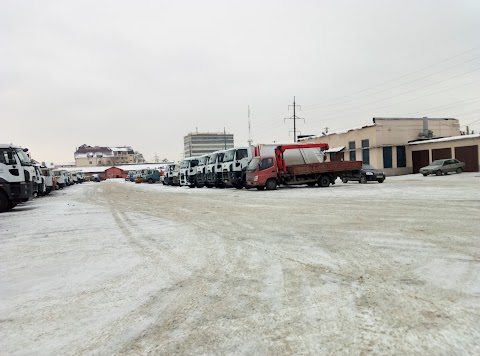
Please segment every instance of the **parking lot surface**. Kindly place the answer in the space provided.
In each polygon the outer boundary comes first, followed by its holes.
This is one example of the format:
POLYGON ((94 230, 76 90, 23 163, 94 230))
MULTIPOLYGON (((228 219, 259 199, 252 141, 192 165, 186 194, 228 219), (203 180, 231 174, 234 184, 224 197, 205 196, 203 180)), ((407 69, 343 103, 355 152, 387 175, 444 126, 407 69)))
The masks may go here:
POLYGON ((338 183, 330 188, 285 188, 274 191, 170 187, 113 180, 74 186, 34 200, 0 216, 0 355, 40 354, 165 354, 381 354, 480 354, 480 173, 464 173, 438 177, 415 175, 388 178, 383 184, 338 183))

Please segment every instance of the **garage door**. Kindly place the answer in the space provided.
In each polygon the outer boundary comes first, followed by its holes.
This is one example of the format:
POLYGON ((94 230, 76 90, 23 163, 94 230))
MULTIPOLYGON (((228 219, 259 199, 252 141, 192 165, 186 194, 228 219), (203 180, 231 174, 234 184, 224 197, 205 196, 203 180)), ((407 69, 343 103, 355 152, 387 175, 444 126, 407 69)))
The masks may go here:
POLYGON ((475 172, 479 171, 479 164, 478 145, 474 145, 470 146, 456 147, 455 150, 455 158, 461 161, 466 163, 465 171, 471 172, 475 172))
POLYGON ((449 159, 453 157, 451 148, 444 148, 440 149, 432 149, 432 161, 434 160, 445 159, 449 159))
POLYGON ((413 173, 418 173, 420 168, 426 166, 430 163, 429 160, 429 151, 427 150, 423 150, 421 151, 412 151, 412 153, 413 173))

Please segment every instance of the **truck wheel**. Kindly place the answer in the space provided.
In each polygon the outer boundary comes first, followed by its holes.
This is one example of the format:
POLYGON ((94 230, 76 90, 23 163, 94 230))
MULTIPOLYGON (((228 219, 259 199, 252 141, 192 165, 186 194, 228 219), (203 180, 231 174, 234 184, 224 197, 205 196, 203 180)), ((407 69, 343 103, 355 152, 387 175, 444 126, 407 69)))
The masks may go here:
POLYGON ((149 178, 148 180, 148 184, 153 184, 154 182, 152 178, 149 178))
POLYGON ((361 176, 359 182, 359 183, 364 184, 368 183, 367 182, 366 176, 361 176))
POLYGON ((328 187, 330 184, 330 180, 329 176, 325 175, 324 175, 320 177, 318 181, 318 186, 321 187, 328 187))
POLYGON ((277 182, 273 179, 269 179, 268 181, 267 179, 266 185, 266 189, 269 190, 276 190, 277 188, 277 182))
POLYGON ((345 177, 343 177, 342 180, 343 183, 348 183, 348 179, 345 177))
POLYGON ((442 171, 441 170, 437 170, 436 173, 437 176, 441 176, 442 175, 442 171))
POLYGON ((8 198, 4 192, 0 191, 0 213, 7 211, 9 203, 9 202, 8 198))
POLYGON ((462 171, 462 168, 457 168, 456 173, 458 174, 462 173, 463 169, 462 171))

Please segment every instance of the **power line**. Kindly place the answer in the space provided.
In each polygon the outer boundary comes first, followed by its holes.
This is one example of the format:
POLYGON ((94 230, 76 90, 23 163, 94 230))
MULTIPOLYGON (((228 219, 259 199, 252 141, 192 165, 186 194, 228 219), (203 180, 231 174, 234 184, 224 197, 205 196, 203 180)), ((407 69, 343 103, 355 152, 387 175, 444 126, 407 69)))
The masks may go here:
MULTIPOLYGON (((328 100, 333 101, 345 98, 379 87, 384 85, 404 78, 423 71, 456 58, 480 48, 480 45, 477 46, 445 59, 441 61, 427 66, 404 75, 402 75, 396 78, 385 81, 373 86, 368 87, 364 89, 339 97, 328 100)), ((321 104, 308 105, 304 111, 315 110, 319 108, 312 108, 321 104)), ((475 57, 475 59, 479 57, 475 57)))
POLYGON ((414 115, 418 115, 423 114, 428 111, 428 112, 432 112, 439 111, 436 109, 442 109, 457 105, 461 103, 467 102, 472 100, 475 99, 474 101, 465 105, 469 105, 480 101, 480 98, 478 97, 473 97, 473 98, 462 100, 457 102, 444 105, 438 106, 431 108, 406 114, 406 116, 414 115))
MULTIPOLYGON (((414 98, 398 102, 389 104, 382 106, 364 110, 360 112, 376 110, 391 106, 400 104, 412 101, 417 100, 424 97, 440 93, 449 90, 455 89, 466 85, 470 85, 480 81, 480 79, 472 82, 462 84, 452 88, 447 88, 434 92, 420 96, 417 96, 414 98)), ((325 116, 329 115, 330 116, 337 114, 337 116, 332 117, 327 119, 323 118, 324 121, 330 121, 338 118, 338 112, 339 113, 347 112, 370 105, 393 98, 397 96, 401 96, 407 94, 416 90, 422 89, 432 85, 428 85, 423 87, 408 91, 395 96, 390 97, 378 100, 373 102, 360 105, 347 109, 333 112, 325 114, 325 116)), ((432 84, 433 85, 439 84, 440 82, 444 82, 453 79, 453 76, 452 78, 432 84)), ((466 72, 458 76, 469 74, 471 72, 466 72)), ((480 70, 480 68, 478 68, 473 71, 480 70)))

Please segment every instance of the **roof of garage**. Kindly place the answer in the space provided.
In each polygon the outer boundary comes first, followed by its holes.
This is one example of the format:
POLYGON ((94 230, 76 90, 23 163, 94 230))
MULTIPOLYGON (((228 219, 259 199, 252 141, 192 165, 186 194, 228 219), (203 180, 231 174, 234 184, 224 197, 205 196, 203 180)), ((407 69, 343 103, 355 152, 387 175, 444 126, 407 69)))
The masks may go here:
POLYGON ((480 138, 480 134, 472 134, 470 135, 464 135, 447 137, 434 139, 425 140, 413 142, 410 142, 409 145, 415 145, 431 143, 452 141, 469 139, 476 138, 480 138))

